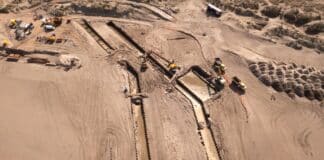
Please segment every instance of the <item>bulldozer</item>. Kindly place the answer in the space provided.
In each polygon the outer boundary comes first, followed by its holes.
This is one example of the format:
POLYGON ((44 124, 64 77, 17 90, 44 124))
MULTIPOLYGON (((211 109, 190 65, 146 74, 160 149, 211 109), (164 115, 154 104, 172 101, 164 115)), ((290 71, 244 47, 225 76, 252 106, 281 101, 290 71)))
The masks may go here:
POLYGON ((238 89, 243 92, 245 92, 247 88, 246 86, 238 77, 234 76, 232 79, 232 85, 236 87, 238 89))
POLYGON ((225 64, 223 64, 222 60, 219 58, 215 58, 215 59, 214 63, 212 67, 215 72, 219 75, 224 75, 225 73, 226 68, 225 64))

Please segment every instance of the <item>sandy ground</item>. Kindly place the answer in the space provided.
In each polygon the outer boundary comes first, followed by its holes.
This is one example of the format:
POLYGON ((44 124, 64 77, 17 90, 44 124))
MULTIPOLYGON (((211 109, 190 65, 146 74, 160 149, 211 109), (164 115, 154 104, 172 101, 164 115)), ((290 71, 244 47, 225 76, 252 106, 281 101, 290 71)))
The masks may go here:
MULTIPOLYGON (((215 57, 221 57, 227 68, 225 78, 230 82, 232 76, 239 76, 248 88, 246 94, 240 96, 227 85, 220 94, 220 98, 204 101, 204 105, 210 112, 211 130, 217 143, 218 150, 222 159, 237 159, 248 160, 275 159, 300 160, 305 159, 316 160, 324 158, 322 135, 324 131, 323 109, 318 101, 310 101, 305 98, 290 99, 285 93, 279 93, 263 84, 249 71, 247 60, 262 61, 294 62, 299 65, 311 66, 323 71, 324 56, 309 50, 297 51, 282 45, 275 44, 255 35, 239 30, 212 17, 205 17, 203 1, 189 0, 178 5, 180 12, 170 17, 155 7, 148 7, 159 12, 153 16, 166 16, 173 21, 161 20, 154 22, 140 22, 123 18, 85 17, 106 42, 114 46, 113 56, 109 56, 83 28, 78 22, 81 15, 69 17, 74 21, 68 25, 64 24, 55 31, 57 37, 69 37, 69 43, 64 44, 46 45, 35 42, 36 36, 47 35, 38 26, 37 21, 35 30, 26 40, 19 42, 13 39, 13 34, 5 25, 11 17, 19 16, 26 21, 31 21, 30 14, 10 15, 0 14, 0 39, 8 36, 14 47, 26 50, 40 49, 75 55, 82 59, 82 67, 67 72, 60 68, 32 64, 8 62, 0 60, 0 140, 0 156, 4 159, 77 159, 136 159, 136 140, 130 99, 125 97, 122 89, 129 86, 126 71, 117 64, 115 60, 126 59, 139 68, 139 51, 123 37, 105 23, 112 19, 139 44, 147 50, 153 50, 169 60, 173 60, 183 68, 187 68, 197 64, 208 72, 215 57)), ((149 96, 143 100, 148 145, 151 159, 208 159, 205 148, 198 132, 198 127, 192 105, 188 99, 172 86, 162 74, 149 64, 148 70, 140 74, 141 91, 149 96), (174 90, 170 93, 165 91, 170 87, 174 90)))

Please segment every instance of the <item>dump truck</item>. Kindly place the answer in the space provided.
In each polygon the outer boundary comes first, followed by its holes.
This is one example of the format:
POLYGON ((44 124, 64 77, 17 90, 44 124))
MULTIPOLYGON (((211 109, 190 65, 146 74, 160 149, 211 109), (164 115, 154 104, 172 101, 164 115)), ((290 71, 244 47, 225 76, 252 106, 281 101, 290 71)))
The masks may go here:
POLYGON ((219 75, 224 75, 225 73, 226 68, 225 64, 223 64, 222 60, 219 58, 215 58, 215 59, 214 63, 212 67, 215 72, 219 75))
POLYGON ((237 77, 235 75, 232 79, 232 85, 233 85, 238 89, 244 92, 245 92, 246 88, 247 89, 246 85, 237 77))

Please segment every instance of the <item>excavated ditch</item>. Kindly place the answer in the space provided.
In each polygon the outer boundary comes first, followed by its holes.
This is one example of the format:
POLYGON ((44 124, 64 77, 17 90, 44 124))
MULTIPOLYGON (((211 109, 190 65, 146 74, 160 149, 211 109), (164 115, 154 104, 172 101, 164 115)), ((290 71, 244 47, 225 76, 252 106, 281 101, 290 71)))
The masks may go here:
POLYGON ((142 99, 138 97, 133 97, 132 93, 133 94, 135 95, 141 93, 141 89, 139 75, 138 73, 133 66, 126 61, 120 61, 119 63, 130 73, 128 78, 129 80, 129 91, 131 102, 132 115, 133 115, 134 130, 136 151, 136 159, 145 160, 149 160, 151 159, 147 133, 147 127, 145 119, 144 104, 142 99))
POLYGON ((110 54, 110 50, 114 50, 115 48, 110 45, 110 44, 105 41, 103 37, 101 37, 101 35, 94 29, 92 27, 87 20, 83 19, 81 23, 80 24, 96 41, 108 54, 110 54))
MULTIPOLYGON (((199 133, 200 137, 201 137, 203 146, 205 146, 206 152, 209 159, 217 160, 222 158, 219 155, 219 151, 216 144, 215 137, 211 131, 207 121, 208 117, 208 113, 207 113, 203 104, 203 101, 196 95, 184 84, 178 80, 176 80, 176 84, 175 86, 178 90, 181 93, 186 97, 189 99, 192 104, 196 119, 199 133)), ((155 58, 153 57, 149 54, 145 54, 146 52, 144 48, 142 47, 137 43, 124 31, 112 22, 109 22, 107 25, 111 27, 116 31, 118 32, 121 37, 122 35, 124 39, 136 49, 140 52, 138 53, 142 55, 147 55, 148 60, 150 61, 152 65, 170 80, 173 77, 174 73, 169 72, 167 68, 155 58)), ((203 77, 207 77, 207 74, 198 69, 196 69, 198 73, 205 73, 200 75, 203 77)))

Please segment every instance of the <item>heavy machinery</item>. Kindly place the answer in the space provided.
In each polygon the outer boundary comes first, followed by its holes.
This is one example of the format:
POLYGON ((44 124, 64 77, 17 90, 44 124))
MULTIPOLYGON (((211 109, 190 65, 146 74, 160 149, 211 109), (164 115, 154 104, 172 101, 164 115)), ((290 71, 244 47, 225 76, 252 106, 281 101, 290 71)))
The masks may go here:
POLYGON ((10 43, 9 40, 6 39, 2 41, 2 46, 3 48, 7 47, 10 43))
POLYGON ((212 67, 215 72, 219 75, 224 75, 225 73, 226 68, 225 64, 223 64, 222 60, 219 58, 215 58, 215 59, 214 63, 212 67))
POLYGON ((145 72, 148 68, 147 62, 148 60, 147 59, 147 55, 142 55, 144 56, 140 56, 141 62, 140 70, 141 72, 145 72))
POLYGON ((226 83, 226 80, 221 76, 215 76, 215 78, 214 76, 212 80, 211 80, 214 85, 218 91, 222 90, 224 87, 226 83))
POLYGON ((47 26, 45 25, 56 27, 60 26, 62 23, 62 18, 60 17, 53 17, 49 18, 43 18, 42 21, 42 25, 44 25, 47 26))
POLYGON ((169 60, 160 55, 155 53, 156 52, 151 51, 146 54, 152 54, 158 57, 166 62, 167 62, 168 72, 173 73, 171 74, 175 74, 180 68, 175 62, 174 60, 169 60))
POLYGON ((12 19, 11 18, 9 25, 9 26, 11 29, 15 29, 15 39, 17 40, 21 40, 25 38, 25 36, 31 34, 31 32, 34 28, 34 27, 33 23, 25 23, 20 20, 12 19))
POLYGON ((59 43, 63 43, 68 41, 68 39, 59 38, 58 39, 54 33, 49 36, 40 36, 36 38, 36 41, 42 43, 48 44, 59 43))
POLYGON ((21 20, 13 19, 11 19, 8 26, 10 27, 8 28, 14 29, 19 26, 22 22, 21 20))
POLYGON ((174 61, 175 60, 173 60, 169 62, 168 67, 168 71, 172 73, 173 74, 175 74, 178 69, 179 71, 180 67, 178 66, 177 65, 174 61))
POLYGON ((57 35, 53 34, 50 36, 46 37, 46 39, 45 43, 49 44, 53 44, 56 40, 56 36, 57 35))
POLYGON ((248 88, 246 86, 238 77, 234 76, 232 79, 232 85, 236 87, 238 89, 243 92, 246 92, 244 91, 248 88))

